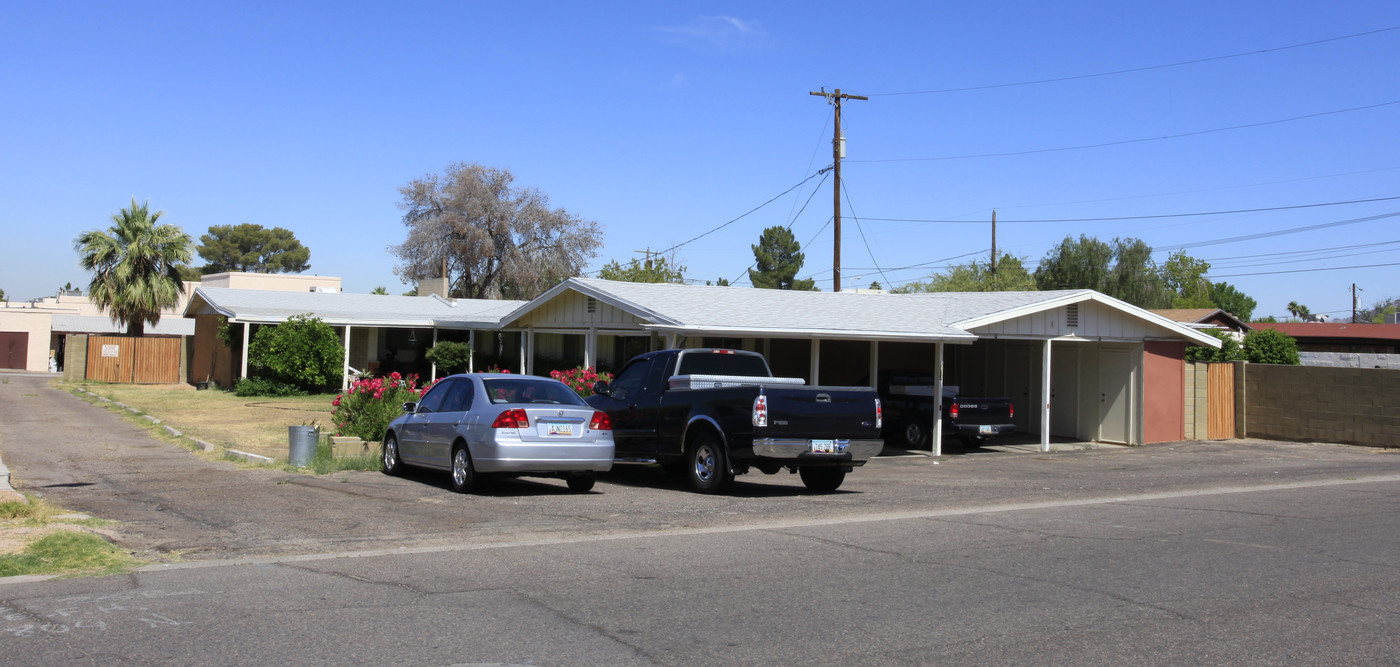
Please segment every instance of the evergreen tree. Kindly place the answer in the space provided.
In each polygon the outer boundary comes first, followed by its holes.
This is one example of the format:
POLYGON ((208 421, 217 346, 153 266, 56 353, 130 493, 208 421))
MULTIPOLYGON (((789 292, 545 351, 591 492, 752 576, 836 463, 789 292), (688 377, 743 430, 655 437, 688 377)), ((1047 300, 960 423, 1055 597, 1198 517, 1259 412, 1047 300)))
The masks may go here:
POLYGON ((755 288, 784 289, 810 291, 816 290, 815 281, 811 279, 795 279, 796 275, 803 265, 805 256, 800 250, 800 245, 790 230, 782 226, 773 226, 764 230, 760 237, 758 244, 751 246, 756 260, 756 268, 749 270, 750 281, 755 288))

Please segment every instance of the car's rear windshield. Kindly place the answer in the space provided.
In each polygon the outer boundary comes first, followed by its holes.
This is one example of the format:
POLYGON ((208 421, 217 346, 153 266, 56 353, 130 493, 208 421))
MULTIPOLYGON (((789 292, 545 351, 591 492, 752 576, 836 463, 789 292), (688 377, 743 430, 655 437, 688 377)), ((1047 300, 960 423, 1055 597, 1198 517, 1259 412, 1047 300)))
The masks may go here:
POLYGON ((498 404, 507 403, 580 405, 587 405, 576 392, 559 382, 550 380, 537 380, 497 378, 498 379, 482 379, 486 392, 492 403, 498 404))
POLYGON ((676 375, 719 375, 761 377, 768 377, 770 373, 762 357, 754 355, 707 352, 688 352, 681 355, 680 367, 676 375))

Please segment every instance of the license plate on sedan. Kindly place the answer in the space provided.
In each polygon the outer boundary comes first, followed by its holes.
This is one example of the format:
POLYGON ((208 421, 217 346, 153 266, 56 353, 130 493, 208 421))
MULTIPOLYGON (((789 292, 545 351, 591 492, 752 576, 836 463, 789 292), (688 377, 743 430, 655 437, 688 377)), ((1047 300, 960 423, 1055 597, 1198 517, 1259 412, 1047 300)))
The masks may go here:
POLYGON ((570 423, 545 423, 546 436, 574 436, 574 425, 570 423))
POLYGON ((811 445, 811 451, 814 453, 837 453, 837 445, 834 440, 824 439, 813 439, 811 445))

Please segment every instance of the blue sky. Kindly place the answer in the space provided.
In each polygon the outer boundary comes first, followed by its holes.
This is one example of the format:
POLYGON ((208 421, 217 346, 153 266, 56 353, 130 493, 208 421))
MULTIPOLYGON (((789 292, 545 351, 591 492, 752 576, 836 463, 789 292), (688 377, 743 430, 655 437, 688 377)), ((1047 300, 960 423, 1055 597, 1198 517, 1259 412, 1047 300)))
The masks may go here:
MULTIPOLYGON (((830 163, 831 106, 808 91, 836 88, 871 98, 844 105, 844 287, 902 284, 990 247, 990 212, 998 210, 998 247, 1034 263, 1065 235, 1138 237, 1165 254, 1183 243, 1192 255, 1212 262, 1211 277, 1232 283, 1260 302, 1256 315, 1282 315, 1292 299, 1318 312, 1349 313, 1354 282, 1364 305, 1400 294, 1400 216, 1400 199, 1226 215, 1126 218, 1312 205, 1400 196, 1400 2, 932 3, 458 3, 399 3, 7 3, 0 7, 0 199, 0 287, 13 300, 49 295, 66 282, 87 285, 71 242, 137 197, 197 238, 212 225, 251 223, 289 228, 312 250, 311 273, 341 276, 348 291, 403 291, 386 248, 405 239, 397 188, 459 160, 512 169, 519 185, 540 188, 558 206, 603 224, 606 244, 589 269, 679 245, 762 204, 830 163), (1297 234, 1275 232, 1345 222, 1297 234)), ((673 251, 690 279, 746 281, 751 246, 765 227, 789 223, 807 254, 803 275, 831 290, 831 182, 818 177, 756 212, 673 251)))

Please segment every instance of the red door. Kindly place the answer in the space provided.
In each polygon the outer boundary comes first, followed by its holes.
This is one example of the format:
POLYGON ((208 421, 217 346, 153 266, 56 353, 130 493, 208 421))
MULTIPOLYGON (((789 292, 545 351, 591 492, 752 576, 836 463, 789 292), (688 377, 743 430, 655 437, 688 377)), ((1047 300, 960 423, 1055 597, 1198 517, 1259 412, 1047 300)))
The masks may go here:
POLYGON ((0 332, 0 368, 25 370, 27 362, 27 346, 28 332, 0 332))

